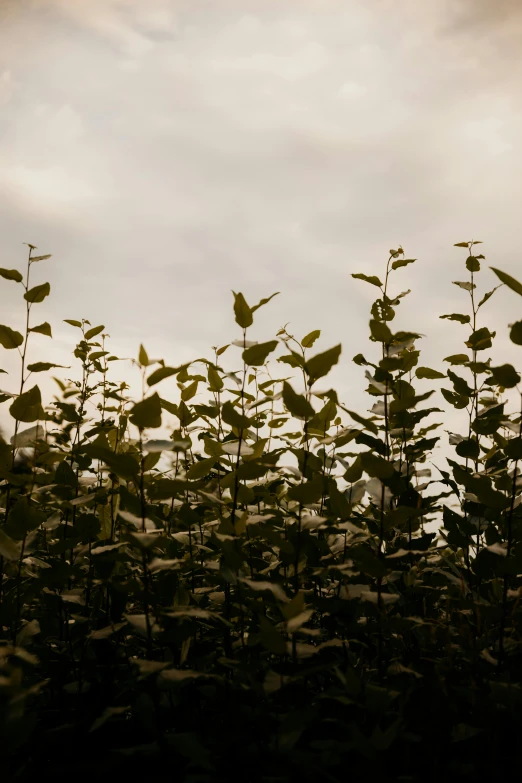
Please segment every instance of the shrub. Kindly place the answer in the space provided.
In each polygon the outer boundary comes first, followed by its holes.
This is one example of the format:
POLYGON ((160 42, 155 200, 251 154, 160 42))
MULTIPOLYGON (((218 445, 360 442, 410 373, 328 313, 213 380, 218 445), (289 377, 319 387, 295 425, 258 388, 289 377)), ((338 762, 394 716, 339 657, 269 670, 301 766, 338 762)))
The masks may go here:
MULTIPOLYGON (((49 778, 68 764, 75 778, 145 775, 147 780, 214 781, 295 781, 493 779, 506 772, 522 773, 517 747, 521 701, 522 479, 521 411, 506 412, 506 389, 520 394, 520 376, 511 364, 496 366, 487 356, 496 333, 479 324, 480 311, 496 289, 477 300, 476 279, 484 255, 475 255, 477 242, 464 242, 468 280, 454 283, 470 295, 470 311, 439 316, 465 325, 465 349, 446 357, 444 372, 421 365, 417 331, 392 331, 395 312, 408 292, 390 293, 397 271, 412 262, 400 248, 390 251, 384 277, 353 275, 378 289, 369 324, 376 360, 358 354, 353 361, 364 370, 373 404, 369 417, 347 408, 333 389, 319 391, 317 385, 340 360, 341 345, 317 352, 318 329, 299 339, 283 328, 268 342, 249 343, 248 332, 257 309, 270 303, 271 296, 250 307, 241 293, 233 293, 239 340, 213 350, 213 356, 172 368, 138 350, 143 392, 139 400, 130 400, 128 384, 114 381, 104 328, 84 319, 67 321, 79 338, 73 353, 77 380, 57 382, 60 394, 46 406, 33 375, 58 367, 49 361, 30 362, 30 334, 53 335, 48 322, 34 326, 33 310, 50 292, 49 283, 29 286, 34 263, 46 260, 30 246, 26 273, 0 268, 0 276, 22 289, 27 323, 24 335, 0 324, 0 345, 21 355, 20 386, 0 396, 14 420, 14 437, 0 442, 0 591, 0 741, 7 776, 28 781, 44 764, 49 778), (415 379, 443 380, 442 395, 463 416, 463 435, 449 434, 455 454, 431 474, 432 454, 444 423, 427 423, 440 408, 423 406, 435 392, 418 393, 415 379), (177 379, 179 398, 167 401, 156 389, 169 376, 177 379), (240 347, 241 370, 225 369, 224 360, 240 347), (164 439, 153 437, 168 421, 175 422, 164 439), (267 359, 279 350, 270 370, 267 359)), ((495 268, 500 283, 522 295, 522 284, 495 268)), ((512 343, 522 345, 522 321, 509 327, 512 343)))

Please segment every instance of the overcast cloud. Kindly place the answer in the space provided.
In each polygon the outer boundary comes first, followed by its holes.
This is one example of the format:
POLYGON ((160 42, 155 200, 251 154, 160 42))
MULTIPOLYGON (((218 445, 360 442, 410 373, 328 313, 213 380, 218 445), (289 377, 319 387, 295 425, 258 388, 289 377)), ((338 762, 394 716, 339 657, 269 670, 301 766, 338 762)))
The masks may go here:
MULTIPOLYGON (((376 290, 350 277, 350 272, 382 273, 390 247, 401 245, 418 263, 398 272, 394 290, 413 289, 401 306, 400 325, 426 333, 424 364, 439 366, 444 355, 462 351, 463 328, 437 317, 467 307, 466 294, 450 283, 463 278, 465 254, 451 245, 460 240, 483 239, 487 262, 521 278, 519 227, 522 196, 521 56, 522 8, 516 1, 374 0, 4 0, 0 8, 0 266, 23 268, 26 240, 54 257, 34 270, 39 282, 49 278, 53 291, 37 313, 53 324, 55 339, 34 335, 33 357, 66 364, 75 334, 61 319, 83 317, 107 327, 115 354, 134 357, 142 340, 150 353, 173 364, 211 353, 210 347, 238 337, 233 318, 231 289, 241 290, 252 303, 278 290, 282 293, 258 313, 252 338, 269 340, 284 322, 299 336, 316 327, 324 330, 319 349, 343 342, 342 362, 330 378, 350 407, 366 409, 363 373, 350 362, 353 354, 373 351, 367 339, 368 310, 376 290)), ((503 289, 489 303, 484 323, 498 327, 499 359, 515 361, 506 325, 520 317, 517 296, 503 289)), ((0 281, 1 322, 20 328, 22 316, 16 285, 0 281)), ((3 350, 0 366, 15 372, 16 356, 3 350)), ((480 276, 483 290, 493 288, 497 280, 488 269, 480 276)), ((15 382, 9 378, 0 385, 15 392, 15 382)), ((5 405, 0 420, 7 423, 5 405)))

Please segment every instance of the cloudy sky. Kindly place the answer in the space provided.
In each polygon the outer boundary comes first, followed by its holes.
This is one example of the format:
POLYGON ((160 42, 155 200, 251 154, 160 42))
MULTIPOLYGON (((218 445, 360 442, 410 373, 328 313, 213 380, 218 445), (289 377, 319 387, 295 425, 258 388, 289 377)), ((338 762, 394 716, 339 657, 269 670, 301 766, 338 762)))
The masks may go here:
MULTIPOLYGON (((402 303, 399 325, 426 333, 423 364, 438 366, 445 355, 462 351, 463 327, 437 318, 442 313, 467 311, 467 297, 450 281, 466 279, 465 254, 452 243, 479 238, 488 263, 522 278, 520 223, 522 192, 522 58, 519 52, 522 12, 519 0, 242 0, 1 0, 0 11, 0 266, 23 268, 27 241, 54 257, 34 268, 35 282, 50 280, 53 290, 34 318, 52 322, 55 340, 34 335, 31 358, 67 364, 75 333, 62 319, 83 317, 106 326, 115 354, 134 357, 142 340, 150 354, 173 364, 211 353, 210 348, 238 337, 233 318, 231 289, 242 291, 251 303, 278 290, 282 293, 258 313, 252 339, 269 340, 283 323, 300 337, 314 327, 324 330, 319 349, 343 342, 342 361, 331 377, 346 405, 365 411, 363 371, 350 363, 357 352, 373 353, 367 337, 369 308, 377 290, 351 278, 350 273, 382 274, 390 248, 401 245, 416 264, 398 272, 391 291, 413 290, 402 303)), ((498 327, 499 359, 515 361, 507 335, 507 323, 521 317, 516 295, 502 288, 488 304, 483 323, 498 327)), ((23 315, 17 285, 1 280, 0 322, 20 329, 23 315)), ((15 391, 16 354, 2 350, 3 388, 15 391)), ((496 279, 487 267, 479 280, 482 291, 495 287, 496 279)), ((124 377, 137 377, 127 363, 119 370, 124 377)))

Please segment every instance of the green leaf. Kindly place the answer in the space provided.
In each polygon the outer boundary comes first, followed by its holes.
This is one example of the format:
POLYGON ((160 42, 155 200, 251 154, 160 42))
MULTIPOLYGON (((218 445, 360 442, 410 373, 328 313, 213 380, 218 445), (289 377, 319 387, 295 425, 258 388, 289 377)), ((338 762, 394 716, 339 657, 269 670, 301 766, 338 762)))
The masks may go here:
POLYGON ((64 459, 59 463, 55 473, 55 483, 66 485, 73 487, 77 486, 78 483, 76 475, 68 460, 64 459))
POLYGON ((23 275, 19 271, 14 269, 10 269, 0 268, 0 276, 5 279, 14 281, 19 283, 23 281, 23 275))
POLYGON ((467 248, 471 243, 469 242, 460 242, 453 245, 456 247, 463 247, 467 248))
POLYGON ((149 358, 147 353, 143 345, 141 343, 140 345, 138 357, 138 361, 141 367, 145 367, 149 366, 149 358))
POLYGON ((294 368, 300 368, 304 367, 304 361, 303 357, 293 351, 289 354, 287 354, 277 358, 277 361, 288 364, 294 368))
POLYGON ((9 349, 14 349, 20 346, 24 341, 23 336, 18 332, 13 330, 9 327, 4 325, 0 325, 0 343, 4 348, 9 349))
POLYGON ((510 459, 517 460, 522 460, 522 438, 519 437, 508 440, 507 444, 504 449, 505 453, 510 459))
POLYGON ((157 428, 161 426, 161 403, 158 393, 154 394, 135 404, 131 411, 129 418, 132 423, 140 429, 151 428, 157 428))
POLYGON ((476 288, 475 284, 466 281, 462 282, 458 281, 452 281, 454 285, 455 285, 465 290, 470 291, 471 291, 476 288))
POLYGON ((31 372, 42 372, 47 371, 52 368, 70 368, 65 366, 48 362, 39 362, 27 365, 27 370, 31 372))
POLYGON ((251 346, 243 351, 242 356, 245 363, 250 366, 262 366, 265 362, 269 354, 278 346, 278 340, 274 340, 264 343, 259 343, 251 346))
POLYGON ((248 417, 241 415, 230 401, 224 403, 222 410, 222 418, 224 422, 239 430, 246 429, 251 425, 251 421, 248 417))
POLYGON ((248 305, 242 293, 236 293, 232 291, 234 298, 234 310, 236 323, 243 328, 251 326, 253 322, 252 311, 248 305))
POLYGON ((136 459, 129 454, 114 454, 109 450, 100 457, 113 473, 125 479, 135 479, 139 472, 139 465, 136 459))
POLYGON ((456 453, 460 456, 464 458, 477 459, 480 454, 480 447, 476 439, 470 438, 472 439, 466 439, 457 444, 456 449, 456 453))
POLYGON ((320 378, 328 374, 332 367, 338 363, 342 348, 340 344, 328 350, 309 359, 304 366, 305 371, 308 376, 308 383, 310 385, 320 378))
POLYGON ((28 290, 24 295, 25 300, 32 304, 37 303, 41 303, 50 293, 50 283, 44 283, 28 290))
POLYGON ((451 355, 443 359, 453 365, 461 365, 466 363, 470 361, 469 357, 464 354, 457 354, 451 355))
POLYGON ((80 328, 82 327, 82 323, 80 321, 72 319, 64 319, 64 322, 69 324, 75 327, 80 328))
POLYGON ((474 351, 484 350, 492 347, 492 340, 497 332, 490 332, 487 327, 482 327, 471 334, 469 338, 465 343, 465 345, 474 351))
POLYGON ((286 651, 286 643, 283 637, 264 615, 259 615, 260 633, 260 640, 263 646, 270 652, 277 655, 284 655, 286 651))
POLYGON ((522 284, 517 280, 506 273, 493 267, 490 267, 495 273, 500 280, 511 289, 520 295, 522 295, 522 284))
POLYGON ((437 379, 446 377, 444 374, 438 371, 431 369, 427 367, 418 367, 415 372, 416 377, 420 379, 437 379))
POLYGON ((510 338, 513 343, 518 345, 522 345, 522 320, 514 323, 511 327, 510 334, 510 338))
POLYGON ((390 479, 394 472, 393 465, 385 459, 370 452, 362 452, 360 455, 361 463, 364 470, 368 475, 382 479, 390 479))
POLYGON ((494 294, 496 290, 502 286, 499 286, 501 285, 497 286, 493 289, 485 294, 479 303, 477 307, 477 310, 484 304, 488 301, 490 297, 494 294))
POLYGON ((480 263, 478 259, 474 256, 470 256, 467 258, 466 263, 466 268, 471 272, 476 272, 480 271, 480 263))
POLYGON ((344 478, 347 482, 352 483, 358 482, 362 475, 363 468, 360 456, 357 456, 353 463, 346 470, 344 474, 344 478))
POLYGON ((0 554, 6 561, 17 561, 20 557, 20 552, 18 544, 0 528, 0 554))
POLYGON ((279 294, 279 292, 277 292, 266 298, 261 299, 259 303, 251 308, 250 307, 251 313, 253 313, 262 306, 272 300, 275 296, 279 294))
POLYGON ((445 399, 452 405, 457 409, 462 409, 466 407, 469 403, 469 398, 465 396, 460 395, 452 391, 442 388, 441 387, 441 392, 445 399))
POLYGON ((369 283, 378 287, 382 288, 382 283, 378 277, 374 276, 368 276, 362 273, 352 273, 351 277, 363 280, 369 283))
POLYGON ((390 344, 393 338, 393 335, 386 323, 382 322, 372 319, 370 322, 370 328, 372 337, 378 342, 382 342, 386 344, 390 344))
POLYGON ((514 368, 511 364, 505 364, 500 366, 490 368, 495 383, 505 388, 513 388, 520 382, 521 378, 514 368))
POLYGON ((396 270, 397 269, 405 266, 416 261, 418 259, 399 259, 393 262, 392 263, 392 269, 396 270))
POLYGON ((43 260, 47 260, 53 256, 50 254, 44 254, 46 255, 35 256, 30 258, 31 263, 39 262, 43 260))
POLYGON ((469 397, 473 396, 473 389, 469 387, 465 379, 462 378, 455 373, 450 370, 448 370, 447 374, 449 379, 453 382, 455 392, 459 395, 469 397))
POLYGON ((181 400, 188 401, 194 397, 197 392, 198 384, 198 380, 196 379, 190 384, 181 391, 181 400))
POLYGON ((223 389, 224 383, 221 377, 215 368, 209 365, 208 370, 208 380, 211 391, 219 392, 223 389))
POLYGON ((362 417, 361 415, 354 411, 349 410, 343 406, 341 406, 344 411, 349 414, 352 419, 365 427, 376 434, 377 434, 378 430, 374 422, 367 418, 362 417))
POLYGON ((193 464, 187 473, 187 478, 191 480, 199 480, 203 478, 209 474, 211 468, 213 467, 217 460, 216 457, 209 457, 193 464))
POLYGON ((288 411, 297 419, 308 419, 315 415, 315 412, 312 406, 305 396, 295 392, 290 384, 285 381, 283 384, 283 401, 288 411))
POLYGON ((43 418, 44 414, 41 404, 41 395, 39 387, 35 385, 31 389, 17 397, 9 408, 11 414, 16 420, 29 423, 43 418))
POLYGON ((85 339, 88 341, 99 334, 105 329, 105 325, 99 325, 99 326, 89 329, 85 334, 85 339))
POLYGON ((309 333, 302 339, 301 344, 304 348, 308 348, 312 347, 315 342, 321 335, 321 330, 314 330, 309 333))
MULTIPOLYGON (((147 379, 147 383, 149 387, 155 385, 161 381, 167 378, 178 374, 182 368, 182 367, 173 368, 169 367, 160 367, 152 373, 147 379)), ((185 368, 188 365, 184 365, 185 368)))
POLYGON ((460 322, 462 324, 466 324, 470 323, 470 315, 453 313, 454 314, 448 314, 439 316, 439 318, 444 319, 460 322))
POLYGON ((39 333, 52 338, 52 332, 50 324, 48 322, 44 322, 41 324, 36 326, 29 329, 30 332, 39 333))

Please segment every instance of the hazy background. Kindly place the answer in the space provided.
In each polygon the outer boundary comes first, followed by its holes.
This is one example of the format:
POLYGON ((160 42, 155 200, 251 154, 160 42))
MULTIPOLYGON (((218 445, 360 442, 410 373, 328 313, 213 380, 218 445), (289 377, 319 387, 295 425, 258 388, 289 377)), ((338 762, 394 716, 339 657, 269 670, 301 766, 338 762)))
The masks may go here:
MULTIPOLYGON (((400 245, 418 262, 396 273, 391 292, 413 289, 400 308, 397 326, 423 331, 427 350, 420 363, 439 368, 442 357, 462 350, 468 328, 437 318, 441 313, 468 312, 468 296, 450 281, 467 279, 464 251, 452 247, 454 242, 479 238, 489 263, 521 278, 520 243, 522 180, 522 57, 519 52, 522 29, 522 5, 517 1, 373 0, 1 0, 0 11, 0 266, 24 268, 27 241, 54 257, 34 267, 34 282, 51 281, 51 296, 34 310, 33 323, 50 320, 55 339, 33 335, 29 359, 69 364, 76 331, 61 320, 83 317, 106 326, 114 354, 135 357, 141 340, 151 355, 175 364, 203 355, 240 335, 233 319, 231 289, 242 291, 251 303, 278 290, 282 293, 258 313, 251 338, 269 340, 285 322, 299 338, 315 327, 324 330, 318 351, 343 342, 341 362, 324 386, 336 385, 344 403, 363 412, 368 407, 363 371, 350 362, 355 353, 376 354, 367 337, 370 305, 378 290, 349 277, 355 271, 381 275, 390 248, 400 245)), ((487 304, 481 324, 498 328, 496 360, 517 362, 517 349, 509 342, 507 324, 520 318, 520 298, 503 287, 487 304)), ((0 322, 21 330, 23 317, 20 287, 0 279, 0 322)), ((18 352, 0 350, 1 388, 17 391, 18 352)), ((114 364, 113 378, 138 379, 130 364, 114 364)), ((479 275, 480 294, 499 282, 488 268, 479 275)), ((10 429, 6 403, 0 407, 0 426, 10 429)), ((466 414, 451 414, 457 431, 466 414)), ((170 380, 161 389, 165 395, 176 386, 170 380)), ((78 378, 79 368, 61 375, 78 378)))

